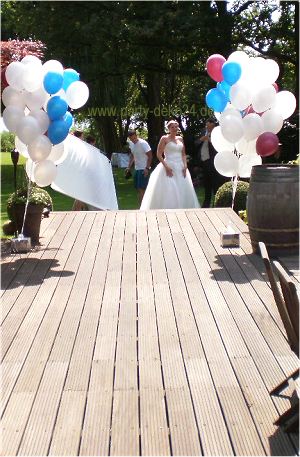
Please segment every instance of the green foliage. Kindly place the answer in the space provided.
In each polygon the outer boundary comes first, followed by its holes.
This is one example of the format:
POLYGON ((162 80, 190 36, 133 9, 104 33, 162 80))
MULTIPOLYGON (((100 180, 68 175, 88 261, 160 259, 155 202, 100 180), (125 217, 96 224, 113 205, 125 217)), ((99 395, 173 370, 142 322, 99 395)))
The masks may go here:
MULTIPOLYGON (((231 207, 232 203, 232 182, 226 182, 219 188, 215 196, 214 207, 231 207)), ((246 204, 248 191, 249 187, 249 183, 242 181, 238 181, 238 183, 234 201, 234 205, 233 210, 237 213, 242 210, 246 210, 246 204)))
MULTIPOLYGON (((48 192, 44 189, 40 188, 33 184, 30 190, 28 202, 31 204, 38 205, 42 205, 46 208, 52 209, 53 203, 51 198, 48 192)), ((13 207, 16 205, 25 205, 27 200, 27 193, 28 191, 27 186, 19 188, 16 192, 14 192, 10 195, 7 201, 7 212, 10 219, 13 220, 13 207)))
POLYGON ((15 145, 15 136, 13 133, 4 131, 1 134, 1 151, 10 152, 14 149, 15 145))
POLYGON ((247 210, 241 210, 237 212, 239 213, 238 214, 241 219, 248 225, 247 210))

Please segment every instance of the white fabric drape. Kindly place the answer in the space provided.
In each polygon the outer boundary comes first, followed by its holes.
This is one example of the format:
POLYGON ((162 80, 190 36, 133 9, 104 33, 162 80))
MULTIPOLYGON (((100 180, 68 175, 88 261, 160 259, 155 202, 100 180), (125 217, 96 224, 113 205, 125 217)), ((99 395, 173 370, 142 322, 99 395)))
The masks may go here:
POLYGON ((111 164, 105 155, 101 153, 99 149, 81 140, 73 135, 69 135, 65 141, 65 148, 67 148, 67 152, 65 160, 57 166, 57 176, 50 186, 55 190, 100 209, 105 209, 118 210, 118 205, 112 170, 111 164))

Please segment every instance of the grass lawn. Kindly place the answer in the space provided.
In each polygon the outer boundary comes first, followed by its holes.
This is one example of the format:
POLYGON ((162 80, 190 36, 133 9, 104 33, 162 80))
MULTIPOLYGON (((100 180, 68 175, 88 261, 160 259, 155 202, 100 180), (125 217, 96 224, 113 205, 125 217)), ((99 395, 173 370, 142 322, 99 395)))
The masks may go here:
MULTIPOLYGON (((114 168, 113 171, 119 208, 120 210, 133 209, 138 209, 138 202, 137 193, 134 188, 133 183, 133 179, 126 180, 124 176, 124 169, 114 168)), ((6 202, 8 197, 14 190, 14 184, 13 165, 11 161, 10 153, 1 152, 1 226, 8 218, 6 210, 6 202)), ((55 211, 71 211, 74 199, 51 189, 51 187, 46 187, 53 200, 53 206, 55 211)), ((26 159, 20 155, 17 171, 17 186, 24 181, 24 166, 26 159)), ((200 202, 203 201, 203 188, 197 188, 196 191, 200 202)))

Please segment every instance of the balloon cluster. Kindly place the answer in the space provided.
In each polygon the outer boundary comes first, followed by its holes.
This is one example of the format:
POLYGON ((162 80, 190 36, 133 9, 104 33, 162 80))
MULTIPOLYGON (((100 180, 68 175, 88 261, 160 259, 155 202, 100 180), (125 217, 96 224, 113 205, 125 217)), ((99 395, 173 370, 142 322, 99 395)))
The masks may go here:
POLYGON ((41 187, 49 186, 56 177, 57 170, 56 165, 64 160, 64 142, 73 123, 73 117, 68 108, 75 109, 84 105, 89 97, 89 89, 84 82, 79 81, 79 74, 76 70, 69 68, 64 70, 62 64, 56 60, 50 60, 42 64, 41 60, 32 55, 27 55, 20 61, 11 62, 6 69, 5 75, 8 85, 2 92, 2 101, 5 107, 3 114, 3 120, 8 130, 16 135, 15 140, 16 149, 27 158, 26 168, 31 180, 41 187))
POLYGON ((262 158, 274 154, 278 148, 279 142, 277 134, 283 126, 283 121, 292 115, 296 107, 296 99, 290 91, 279 91, 276 83, 279 73, 279 66, 274 60, 257 57, 249 57, 244 51, 234 51, 227 60, 221 55, 217 54, 211 55, 206 62, 206 68, 209 75, 217 83, 216 87, 208 91, 206 95, 206 105, 212 109, 220 125, 212 130, 211 141, 214 147, 218 152, 215 158, 215 167, 220 174, 229 177, 242 177, 246 178, 250 176, 252 166, 262 164, 262 158))

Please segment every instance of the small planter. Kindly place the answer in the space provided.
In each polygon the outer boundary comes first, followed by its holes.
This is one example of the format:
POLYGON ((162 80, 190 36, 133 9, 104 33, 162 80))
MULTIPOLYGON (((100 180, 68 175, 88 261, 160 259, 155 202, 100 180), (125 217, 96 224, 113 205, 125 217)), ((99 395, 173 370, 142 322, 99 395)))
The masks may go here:
MULTIPOLYGON (((29 204, 27 210, 24 226, 23 235, 26 237, 30 237, 33 245, 39 243, 40 228, 44 206, 43 205, 29 204)), ((25 204, 15 204, 11 209, 12 214, 15 227, 15 229, 20 235, 22 228, 25 208, 25 204)))

